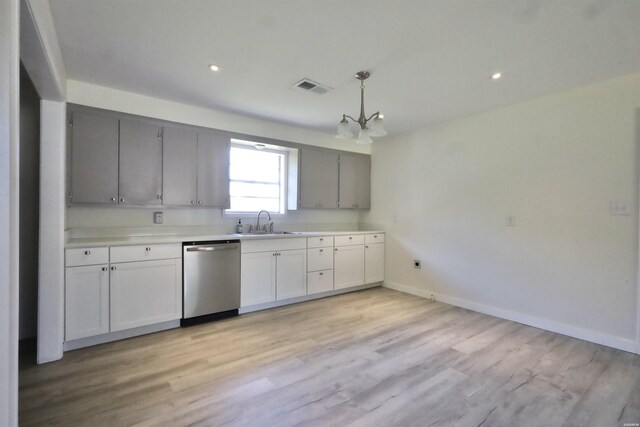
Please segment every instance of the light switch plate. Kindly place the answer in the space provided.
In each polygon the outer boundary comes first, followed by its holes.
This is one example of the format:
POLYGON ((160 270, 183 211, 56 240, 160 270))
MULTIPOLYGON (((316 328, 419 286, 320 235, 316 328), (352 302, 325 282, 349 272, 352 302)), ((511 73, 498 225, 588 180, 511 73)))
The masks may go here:
POLYGON ((505 225, 508 226, 512 226, 512 227, 516 225, 515 219, 515 215, 508 215, 505 220, 505 225))
POLYGON ((614 200, 610 201, 610 215, 619 215, 626 216, 631 215, 630 201, 627 199, 620 199, 618 200, 614 200))
POLYGON ((154 224, 162 224, 163 222, 163 212, 154 212, 153 220, 154 224))

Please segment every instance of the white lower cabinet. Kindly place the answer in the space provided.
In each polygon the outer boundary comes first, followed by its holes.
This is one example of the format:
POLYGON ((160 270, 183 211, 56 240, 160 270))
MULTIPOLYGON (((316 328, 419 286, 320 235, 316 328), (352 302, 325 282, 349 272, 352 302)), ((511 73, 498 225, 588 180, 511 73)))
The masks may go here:
POLYGON ((307 275, 307 279, 308 295, 331 291, 334 289, 334 284, 333 269, 325 270, 310 272, 307 275))
POLYGON ((66 267, 65 306, 65 340, 71 340, 78 339, 109 332, 109 275, 108 264, 102 265, 66 267))
POLYGON ((110 328, 112 332, 159 323, 180 318, 182 309, 181 303, 182 287, 182 264, 180 259, 168 259, 164 260, 144 261, 111 264, 111 291, 110 328))
POLYGON ((365 282, 366 284, 384 281, 384 243, 375 243, 371 244, 365 245, 365 282))
POLYGON ((248 306, 275 301, 276 295, 276 265, 275 252, 257 252, 255 253, 247 253, 241 255, 241 306, 248 306))
POLYGON ((307 295, 306 249, 298 249, 300 250, 278 251, 276 257, 276 299, 281 300, 307 295))
POLYGON ((363 285, 364 283, 364 245, 352 245, 350 246, 336 246, 334 249, 334 285, 335 289, 340 289, 363 285))
POLYGON ((294 238, 292 239, 274 239, 247 241, 241 242, 241 306, 244 307, 307 295, 306 244, 306 238, 294 238))
POLYGON ((66 250, 65 289, 65 340, 69 341, 178 319, 182 317, 182 271, 181 244, 168 245, 132 246, 72 249, 66 250))

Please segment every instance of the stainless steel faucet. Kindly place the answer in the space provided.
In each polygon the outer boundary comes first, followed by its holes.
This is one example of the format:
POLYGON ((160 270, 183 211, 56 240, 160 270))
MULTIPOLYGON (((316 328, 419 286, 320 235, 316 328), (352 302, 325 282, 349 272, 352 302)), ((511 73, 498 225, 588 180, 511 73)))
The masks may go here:
MULTIPOLYGON (((269 222, 270 220, 271 222, 271 217, 269 212, 266 210, 260 210, 262 211, 258 212, 257 217, 256 230, 259 234, 262 231, 260 227, 260 216, 262 212, 265 212, 267 214, 269 222)), ((266 231, 266 225, 265 227, 265 233, 266 231)), ((274 224, 272 223, 271 223, 272 225, 274 224)))

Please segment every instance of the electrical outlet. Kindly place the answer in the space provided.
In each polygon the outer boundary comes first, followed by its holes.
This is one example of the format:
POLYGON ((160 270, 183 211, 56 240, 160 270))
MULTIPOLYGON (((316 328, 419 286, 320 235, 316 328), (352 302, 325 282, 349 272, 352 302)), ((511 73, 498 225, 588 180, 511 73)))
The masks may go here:
POLYGON ((153 220, 154 224, 162 224, 163 222, 163 212, 154 212, 153 220))
POLYGON ((417 269, 421 269, 421 260, 414 260, 413 263, 414 268, 417 269))

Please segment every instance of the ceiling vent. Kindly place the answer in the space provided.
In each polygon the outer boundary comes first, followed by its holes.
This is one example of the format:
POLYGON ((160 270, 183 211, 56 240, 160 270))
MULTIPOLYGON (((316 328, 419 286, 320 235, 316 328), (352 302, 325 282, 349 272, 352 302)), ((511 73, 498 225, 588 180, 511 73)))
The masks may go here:
POLYGON ((323 94, 333 89, 331 88, 309 79, 305 78, 294 84, 294 88, 295 87, 302 89, 309 92, 313 92, 317 94, 323 94))

